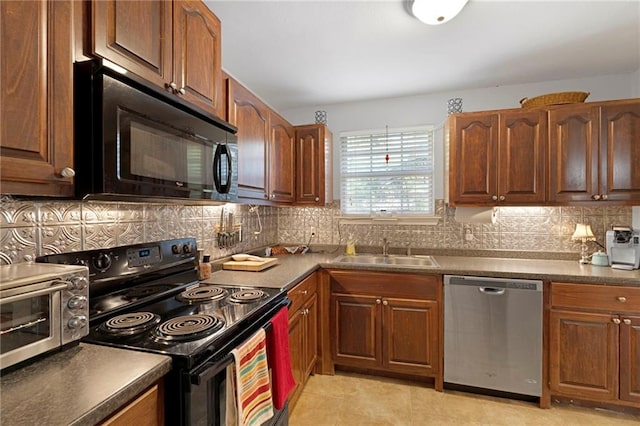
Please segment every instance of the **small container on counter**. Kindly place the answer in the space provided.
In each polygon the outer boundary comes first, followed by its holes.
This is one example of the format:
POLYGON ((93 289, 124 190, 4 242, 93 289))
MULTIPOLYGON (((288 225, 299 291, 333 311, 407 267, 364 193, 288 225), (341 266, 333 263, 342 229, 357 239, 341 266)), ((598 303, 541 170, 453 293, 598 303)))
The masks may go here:
POLYGON ((210 278, 212 269, 210 262, 210 256, 202 253, 201 254, 198 267, 199 279, 204 280, 210 278))

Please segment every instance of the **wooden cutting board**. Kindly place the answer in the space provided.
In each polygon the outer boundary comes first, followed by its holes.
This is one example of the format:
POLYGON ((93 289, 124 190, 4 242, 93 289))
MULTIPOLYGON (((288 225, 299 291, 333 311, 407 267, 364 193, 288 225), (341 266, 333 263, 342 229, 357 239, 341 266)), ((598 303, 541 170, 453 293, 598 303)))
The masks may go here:
POLYGON ((251 271, 258 272, 278 264, 278 258, 265 258, 261 261, 253 261, 249 260, 243 261, 228 261, 223 263, 223 269, 230 270, 247 271, 251 271))

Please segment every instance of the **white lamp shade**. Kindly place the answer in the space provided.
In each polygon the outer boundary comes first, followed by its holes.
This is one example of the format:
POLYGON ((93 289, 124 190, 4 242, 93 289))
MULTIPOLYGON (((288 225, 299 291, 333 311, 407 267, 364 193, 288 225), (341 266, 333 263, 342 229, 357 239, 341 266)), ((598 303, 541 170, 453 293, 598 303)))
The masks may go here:
POLYGON ((588 240, 592 241, 596 239, 589 224, 582 224, 578 223, 574 232, 572 236, 572 240, 588 240))
POLYGON ((446 22, 450 20, 458 14, 469 0, 414 0, 411 8, 414 16, 424 23, 432 25, 438 25, 446 22))

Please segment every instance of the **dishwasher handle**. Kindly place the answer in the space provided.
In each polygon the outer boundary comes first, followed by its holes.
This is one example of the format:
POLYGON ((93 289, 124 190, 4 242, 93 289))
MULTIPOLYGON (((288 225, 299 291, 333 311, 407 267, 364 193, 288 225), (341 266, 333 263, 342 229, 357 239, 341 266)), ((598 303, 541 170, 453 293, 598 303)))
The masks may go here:
POLYGON ((478 287, 478 290, 482 293, 488 295, 495 296, 499 296, 504 294, 505 293, 505 289, 504 288, 486 287, 478 287))

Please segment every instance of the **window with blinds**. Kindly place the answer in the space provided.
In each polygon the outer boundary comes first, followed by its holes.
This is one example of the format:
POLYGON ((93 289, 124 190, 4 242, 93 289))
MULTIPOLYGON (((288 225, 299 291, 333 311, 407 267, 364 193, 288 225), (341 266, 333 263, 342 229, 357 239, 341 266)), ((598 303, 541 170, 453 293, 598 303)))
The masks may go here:
POLYGON ((413 128, 341 133, 341 207, 343 215, 382 217, 413 217, 434 215, 433 185, 434 180, 433 125, 413 128))

